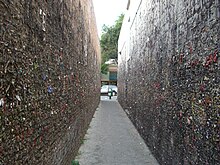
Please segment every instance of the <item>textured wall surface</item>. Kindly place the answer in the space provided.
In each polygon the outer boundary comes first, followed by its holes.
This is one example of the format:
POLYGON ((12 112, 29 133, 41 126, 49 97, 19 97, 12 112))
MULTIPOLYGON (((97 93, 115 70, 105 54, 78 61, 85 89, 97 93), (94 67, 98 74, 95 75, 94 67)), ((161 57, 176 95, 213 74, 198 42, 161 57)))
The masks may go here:
POLYGON ((99 44, 94 15, 92 1, 90 0, 55 0, 51 1, 27 0, 0 0, 0 89, 0 165, 48 164, 49 165, 61 164, 62 165, 69 164, 76 154, 89 123, 99 102, 100 72, 99 68, 100 60, 100 55, 99 44))
POLYGON ((178 165, 215 165, 220 164, 219 132, 220 124, 219 111, 220 113, 220 57, 220 0, 141 0, 134 13, 128 13, 125 17, 119 41, 119 64, 118 85, 119 89, 118 100, 123 107, 153 153, 161 164, 178 165))

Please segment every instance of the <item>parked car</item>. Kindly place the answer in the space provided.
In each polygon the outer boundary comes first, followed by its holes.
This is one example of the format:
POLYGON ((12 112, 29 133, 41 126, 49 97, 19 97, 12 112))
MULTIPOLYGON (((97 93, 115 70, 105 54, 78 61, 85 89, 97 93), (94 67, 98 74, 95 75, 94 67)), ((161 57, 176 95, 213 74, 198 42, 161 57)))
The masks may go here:
POLYGON ((104 94, 102 95, 107 94, 108 94, 109 89, 112 89, 113 95, 113 96, 117 95, 117 86, 115 85, 103 85, 101 88, 101 94, 104 94))

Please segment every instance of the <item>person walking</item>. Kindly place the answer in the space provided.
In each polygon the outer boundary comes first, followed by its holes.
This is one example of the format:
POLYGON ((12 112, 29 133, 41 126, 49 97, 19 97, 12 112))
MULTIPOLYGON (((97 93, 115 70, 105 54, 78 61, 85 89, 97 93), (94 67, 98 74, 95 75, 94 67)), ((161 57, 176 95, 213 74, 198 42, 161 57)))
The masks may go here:
POLYGON ((108 95, 110 100, 113 95, 113 91, 110 87, 108 90, 108 95))

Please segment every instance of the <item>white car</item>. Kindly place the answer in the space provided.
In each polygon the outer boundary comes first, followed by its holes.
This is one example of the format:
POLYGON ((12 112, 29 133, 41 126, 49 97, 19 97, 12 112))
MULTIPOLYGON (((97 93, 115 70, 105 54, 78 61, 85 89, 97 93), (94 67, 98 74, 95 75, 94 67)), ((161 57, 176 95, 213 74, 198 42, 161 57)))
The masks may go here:
POLYGON ((117 86, 113 85, 103 85, 101 88, 101 94, 108 94, 109 89, 112 89, 113 93, 113 95, 114 97, 117 93, 117 86))

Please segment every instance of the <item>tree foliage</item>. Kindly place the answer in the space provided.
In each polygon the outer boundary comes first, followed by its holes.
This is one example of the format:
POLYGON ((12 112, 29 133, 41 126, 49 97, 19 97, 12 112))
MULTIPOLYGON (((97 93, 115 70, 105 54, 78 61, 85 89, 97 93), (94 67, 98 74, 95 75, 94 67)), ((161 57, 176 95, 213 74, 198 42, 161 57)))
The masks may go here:
POLYGON ((108 70, 108 64, 103 63, 102 65, 101 63, 101 73, 103 74, 107 74, 108 70))
POLYGON ((104 63, 110 59, 117 59, 118 55, 117 53, 118 51, 118 40, 122 24, 124 16, 122 13, 115 22, 115 24, 111 26, 109 26, 103 25, 102 29, 103 33, 102 33, 100 42, 101 46, 102 62, 103 63, 104 63))

